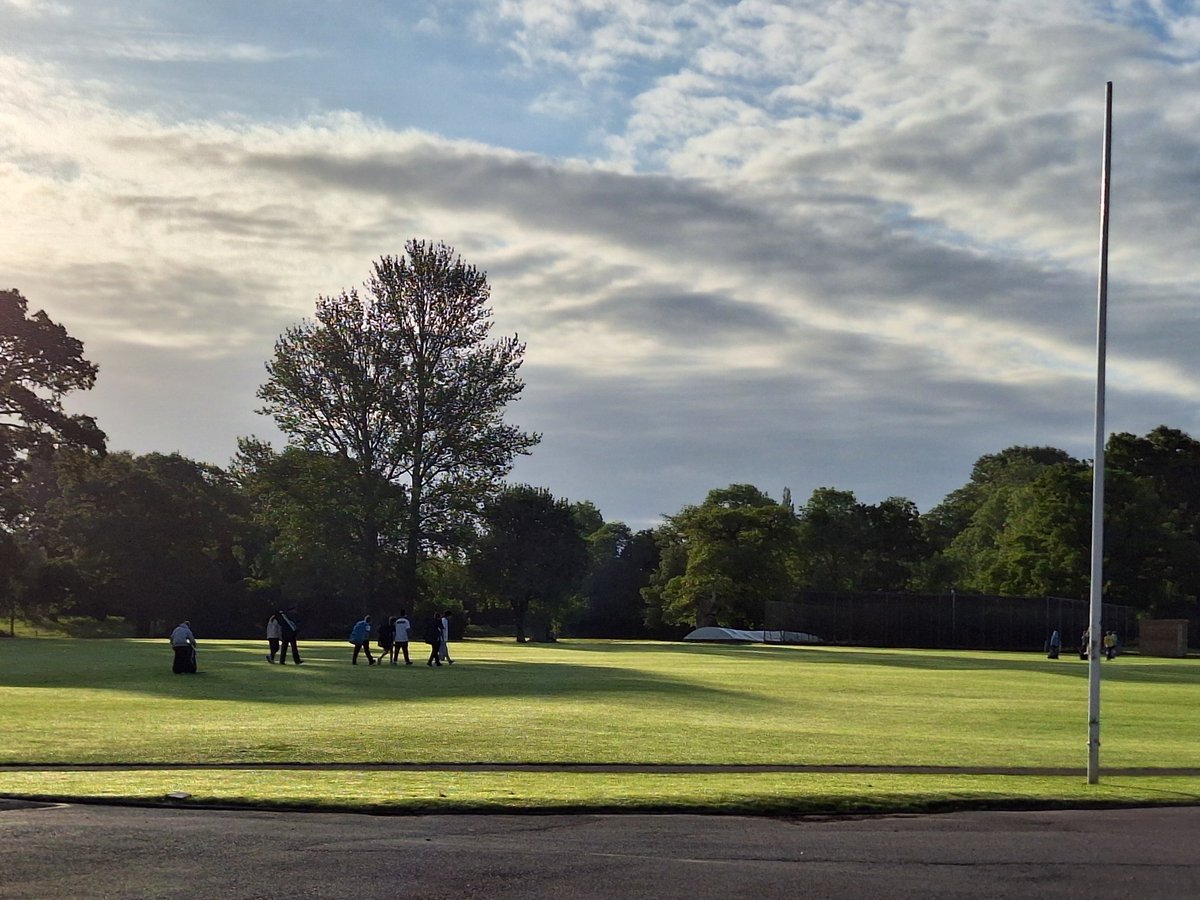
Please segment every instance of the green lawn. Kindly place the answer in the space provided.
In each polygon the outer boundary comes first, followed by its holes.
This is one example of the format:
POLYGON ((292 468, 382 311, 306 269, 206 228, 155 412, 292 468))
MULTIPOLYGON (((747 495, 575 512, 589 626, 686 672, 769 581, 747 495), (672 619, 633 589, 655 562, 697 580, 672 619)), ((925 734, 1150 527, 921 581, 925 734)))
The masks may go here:
MULTIPOLYGON (((198 676, 174 676, 165 641, 23 639, 0 641, 1 764, 129 763, 580 763, 949 766, 966 768, 1085 767, 1087 663, 1030 654, 568 641, 551 646, 480 640, 454 644, 454 667, 351 667, 346 643, 302 643, 305 666, 271 666, 260 642, 202 641, 198 676)), ((1161 774, 1104 778, 1101 786, 1085 786, 1082 776, 763 773, 712 774, 181 770, 117 772, 0 771, 0 792, 25 796, 102 796, 152 800, 177 789, 204 800, 397 809, 698 808, 785 811, 943 807, 960 803, 1013 804, 1200 802, 1200 778, 1161 774)), ((1125 657, 1105 665, 1102 699, 1102 767, 1200 768, 1200 662, 1125 657)))

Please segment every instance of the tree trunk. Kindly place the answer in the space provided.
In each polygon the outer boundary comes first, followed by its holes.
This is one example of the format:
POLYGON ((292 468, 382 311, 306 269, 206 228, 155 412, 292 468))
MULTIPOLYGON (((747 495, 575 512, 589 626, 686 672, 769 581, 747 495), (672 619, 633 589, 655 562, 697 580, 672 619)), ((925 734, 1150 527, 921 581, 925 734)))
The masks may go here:
POLYGON ((516 637, 516 641, 521 644, 527 640, 525 633, 526 617, 529 605, 529 598, 524 598, 511 603, 514 614, 516 637))

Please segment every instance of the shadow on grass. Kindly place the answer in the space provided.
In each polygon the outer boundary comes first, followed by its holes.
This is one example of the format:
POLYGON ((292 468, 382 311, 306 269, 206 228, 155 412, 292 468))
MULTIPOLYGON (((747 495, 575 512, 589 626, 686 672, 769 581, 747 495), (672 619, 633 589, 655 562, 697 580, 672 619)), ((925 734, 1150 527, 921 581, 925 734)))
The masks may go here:
MULTIPOLYGON (((849 648, 827 649, 811 645, 789 651, 799 651, 808 662, 818 662, 823 665, 864 666, 951 672, 955 671, 972 672, 1030 672, 1086 680, 1088 676, 1088 662, 1073 656, 1050 660, 1039 654, 1032 654, 1027 658, 1017 656, 1010 651, 956 651, 888 650, 849 648)), ((1200 665, 1195 661, 1184 660, 1165 662, 1155 659, 1150 665, 1143 658, 1126 656, 1103 662, 1102 679, 1107 682, 1116 682, 1195 685, 1200 677, 1200 665)), ((756 646, 738 648, 744 653, 762 653, 779 652, 777 647, 756 646)))
MULTIPOLYGON (((1074 654, 1065 654, 1056 660, 1047 659, 1041 652, 1030 652, 1026 657, 1007 651, 891 649, 802 645, 673 643, 643 644, 610 642, 591 645, 563 644, 564 650, 625 651, 634 645, 640 650, 709 655, 721 658, 772 659, 840 666, 867 666, 949 672, 1027 672, 1087 681, 1089 663, 1074 654)), ((1200 660, 1193 658, 1173 660, 1140 657, 1135 654, 1102 661, 1102 680, 1106 682, 1192 685, 1200 683, 1200 660)))
POLYGON ((413 666, 369 665, 361 655, 357 666, 350 665, 351 646, 334 642, 300 642, 303 666, 268 664, 262 642, 199 642, 197 674, 176 675, 171 672, 173 653, 163 640, 73 641, 66 639, 7 642, 0 667, 0 688, 62 691, 81 688, 148 695, 165 699, 227 701, 305 705, 389 703, 461 698, 529 698, 531 702, 566 696, 585 702, 588 697, 623 700, 633 704, 706 704, 735 701, 744 705, 765 702, 758 694, 697 683, 657 672, 560 660, 507 658, 472 658, 462 644, 451 644, 457 663, 430 669, 418 643, 410 646, 413 666))

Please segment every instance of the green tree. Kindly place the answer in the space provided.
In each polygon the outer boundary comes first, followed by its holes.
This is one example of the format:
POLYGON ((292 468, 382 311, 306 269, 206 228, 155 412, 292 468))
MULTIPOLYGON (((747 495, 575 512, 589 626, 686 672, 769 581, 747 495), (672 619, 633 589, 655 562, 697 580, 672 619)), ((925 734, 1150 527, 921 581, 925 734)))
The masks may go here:
POLYGON ((852 492, 826 487, 816 489, 799 513, 797 570, 800 584, 812 589, 826 591, 850 591, 860 589, 864 568, 863 559, 867 541, 867 527, 865 510, 852 492))
POLYGON ((1028 483, 1014 487, 1007 493, 1005 522, 995 534, 994 544, 987 554, 988 563, 979 571, 978 589, 988 593, 1022 596, 1051 596, 1080 598, 1088 596, 1090 577, 1091 468, 1081 463, 1062 463, 1045 467, 1028 483))
POLYGON ((925 574, 936 570, 942 583, 924 585, 928 589, 946 589, 953 587, 968 591, 993 592, 997 584, 996 570, 1001 536, 1011 515, 1029 496, 1020 492, 1049 467, 1064 466, 1069 470, 1081 464, 1057 448, 1013 446, 997 454, 984 455, 975 463, 970 482, 952 493, 923 519, 930 542, 937 556, 925 574))
POLYGON ((61 610, 102 617, 121 616, 132 622, 139 636, 148 636, 174 618, 188 617, 204 621, 207 633, 239 631, 243 626, 243 589, 239 539, 246 515, 232 480, 219 469, 177 455, 113 453, 98 461, 74 451, 63 451, 42 471, 29 473, 39 494, 49 492, 51 498, 31 513, 23 531, 46 554, 32 589, 61 610))
POLYGON ((16 290, 0 290, 0 502, 31 455, 45 455, 62 446, 83 448, 99 454, 105 451, 105 436, 91 416, 66 414, 61 403, 69 392, 91 389, 95 381, 97 367, 83 357, 83 345, 41 311, 29 315, 27 300, 16 290))
POLYGON ((510 606, 514 616, 517 642, 525 642, 527 623, 537 621, 551 637, 556 627, 570 611, 570 604, 587 569, 587 544, 581 536, 570 503, 555 498, 544 489, 521 485, 506 488, 484 506, 482 517, 484 529, 470 558, 470 570, 482 592, 495 603, 510 606))
POLYGON ((517 455, 528 452, 540 439, 503 422, 504 409, 524 388, 518 374, 525 346, 515 337, 491 340, 490 291, 485 274, 463 262, 448 246, 412 240, 401 257, 385 256, 375 263, 363 298, 355 291, 317 299, 316 318, 288 329, 276 344, 267 382, 258 392, 265 408, 297 447, 347 458, 362 481, 359 525, 367 606, 374 607, 381 574, 380 536, 393 527, 381 486, 389 482, 402 486, 406 497, 404 519, 398 525, 405 538, 400 590, 407 606, 416 607, 421 560, 431 553, 460 549, 469 541, 480 503, 496 489, 517 455))
POLYGON ((372 532, 373 548, 368 557, 363 529, 366 504, 375 503, 381 523, 397 523, 403 520, 405 497, 401 488, 393 483, 371 484, 370 496, 364 496, 364 487, 369 483, 346 457, 289 446, 277 454, 268 444, 242 438, 232 471, 253 509, 253 516, 263 533, 250 562, 258 588, 277 605, 300 605, 306 610, 306 632, 341 630, 347 619, 378 610, 363 606, 366 595, 365 572, 374 565, 382 586, 395 588, 403 537, 397 526, 372 532))
POLYGON ((645 530, 634 533, 624 522, 607 522, 587 536, 589 564, 580 592, 584 606, 574 623, 574 632, 590 636, 625 638, 641 636, 646 633, 645 620, 646 606, 642 593, 659 564, 659 552, 654 532, 645 530))
MULTIPOLYGON (((666 579, 663 572, 648 588, 647 599, 659 607, 664 622, 675 625, 694 621, 697 626, 720 624, 740 628, 762 627, 766 600, 784 599, 792 590, 788 564, 796 542, 796 521, 791 511, 751 485, 739 484, 710 491, 702 505, 686 507, 669 521, 686 555, 685 572, 666 579)), ((660 568, 677 566, 677 556, 664 549, 660 568)))

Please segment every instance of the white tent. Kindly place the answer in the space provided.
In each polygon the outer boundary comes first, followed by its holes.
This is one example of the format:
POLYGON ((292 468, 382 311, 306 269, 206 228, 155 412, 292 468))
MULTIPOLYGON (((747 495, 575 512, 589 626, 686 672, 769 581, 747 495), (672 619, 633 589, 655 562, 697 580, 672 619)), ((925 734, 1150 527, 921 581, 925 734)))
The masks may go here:
POLYGON ((824 642, 821 638, 812 634, 792 631, 746 630, 712 626, 706 626, 694 630, 684 637, 684 641, 736 643, 810 644, 824 642))

